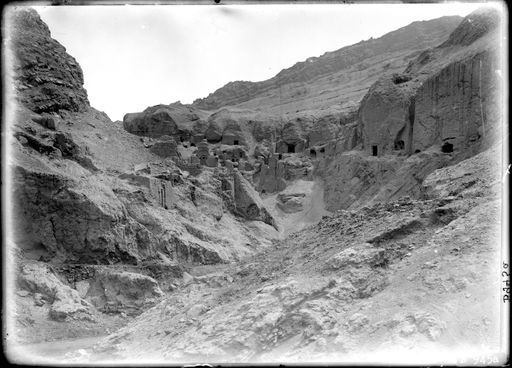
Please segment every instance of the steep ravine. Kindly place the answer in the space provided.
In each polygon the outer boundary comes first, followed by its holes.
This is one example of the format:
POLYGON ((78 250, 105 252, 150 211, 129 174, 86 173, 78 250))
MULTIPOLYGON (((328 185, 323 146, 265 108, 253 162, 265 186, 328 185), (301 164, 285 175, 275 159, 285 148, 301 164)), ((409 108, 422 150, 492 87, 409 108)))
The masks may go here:
POLYGON ((170 363, 213 362, 345 362, 380 361, 391 348, 417 363, 456 362, 469 351, 485 354, 495 352, 500 342, 498 286, 501 211, 502 99, 499 13, 482 8, 465 18, 447 17, 415 23, 391 33, 301 62, 265 82, 233 82, 191 105, 158 105, 126 114, 121 123, 90 107, 79 65, 52 36, 35 11, 21 7, 12 12, 8 46, 17 104, 10 104, 10 173, 13 225, 7 253, 12 270, 12 306, 8 331, 13 357, 37 363, 48 358, 70 363, 143 362, 170 363), (53 354, 39 354, 53 343, 61 345, 53 354), (275 100, 275 88, 284 88, 286 99, 275 100))

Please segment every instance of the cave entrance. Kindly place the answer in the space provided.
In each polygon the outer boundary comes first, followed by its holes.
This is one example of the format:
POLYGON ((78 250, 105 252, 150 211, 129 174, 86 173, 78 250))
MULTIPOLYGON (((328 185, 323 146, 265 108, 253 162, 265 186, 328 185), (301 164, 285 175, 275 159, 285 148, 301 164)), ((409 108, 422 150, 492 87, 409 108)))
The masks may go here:
POLYGON ((405 146, 405 142, 403 140, 399 140, 395 142, 395 147, 394 145, 395 150, 404 150, 405 146))
POLYGON ((239 145, 239 140, 234 140, 233 144, 235 145, 239 145))
POLYGON ((180 142, 184 142, 184 139, 181 135, 179 139, 180 139, 180 142))
POLYGON ((287 144, 287 152, 290 153, 295 153, 295 144, 287 144))
POLYGON ((310 156, 314 158, 315 156, 316 158, 316 151, 314 149, 310 149, 310 156))
POLYGON ((278 154, 280 155, 278 156, 280 161, 282 158, 282 154, 278 154))
POLYGON ((374 145, 372 147, 372 154, 373 156, 377 156, 378 154, 378 146, 374 145))
POLYGON ((254 204, 250 204, 247 209, 246 212, 248 218, 253 219, 257 218, 259 215, 259 209, 257 205, 253 203, 254 204))
POLYGON ((229 181, 225 180, 223 180, 221 184, 221 188, 223 191, 227 191, 231 190, 231 185, 229 181))
POLYGON ((446 142, 442 145, 441 149, 443 153, 452 153, 453 151, 453 144, 449 143, 450 142, 446 142))

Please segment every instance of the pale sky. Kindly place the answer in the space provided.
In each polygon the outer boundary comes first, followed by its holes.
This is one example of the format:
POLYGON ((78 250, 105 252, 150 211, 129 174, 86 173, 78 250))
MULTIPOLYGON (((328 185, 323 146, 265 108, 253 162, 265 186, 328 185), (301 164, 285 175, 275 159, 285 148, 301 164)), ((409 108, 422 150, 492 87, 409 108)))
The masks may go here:
POLYGON ((483 4, 450 3, 446 4, 415 4, 349 5, 327 4, 236 5, 84 6, 38 6, 34 7, 48 25, 52 34, 80 64, 84 72, 85 86, 92 106, 107 113, 112 120, 122 120, 125 113, 141 111, 149 106, 174 102, 191 103, 196 99, 204 97, 231 81, 239 80, 258 81, 269 79, 280 71, 308 58, 390 32, 418 20, 426 20, 448 15, 465 16, 483 4))

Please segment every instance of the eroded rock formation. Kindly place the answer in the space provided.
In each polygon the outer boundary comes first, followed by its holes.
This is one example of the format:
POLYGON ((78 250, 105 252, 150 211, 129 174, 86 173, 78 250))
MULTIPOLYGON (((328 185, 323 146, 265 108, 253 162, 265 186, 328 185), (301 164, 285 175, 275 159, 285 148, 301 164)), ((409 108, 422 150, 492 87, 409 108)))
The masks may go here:
MULTIPOLYGON (((14 110, 12 175, 14 239, 20 270, 16 302, 25 308, 29 325, 32 310, 44 306, 53 320, 94 324, 110 315, 122 318, 148 311, 102 344, 111 350, 121 344, 120 355, 183 360, 200 357, 270 360, 287 352, 297 360, 386 346, 381 336, 391 336, 394 344, 405 337, 414 345, 448 339, 455 344, 461 336, 444 335, 452 322, 416 302, 425 300, 423 292, 449 293, 467 307, 474 302, 461 294, 471 282, 477 291, 494 279, 488 274, 480 278, 471 276, 482 269, 482 249, 488 259, 495 250, 483 243, 497 214, 498 169, 489 162, 498 150, 479 153, 495 141, 500 119, 500 65, 496 56, 496 16, 491 12, 474 12, 457 27, 460 17, 447 17, 413 24, 379 38, 366 41, 299 63, 265 82, 233 82, 188 107, 179 103, 153 106, 113 123, 105 114, 89 108, 79 65, 56 44, 34 11, 16 13, 11 47, 17 59, 15 78, 20 105, 14 110), (454 262, 463 254, 468 264, 451 274, 454 262), (396 311, 396 298, 411 312, 396 311), (411 287, 421 291, 409 299, 411 287), (42 50, 33 40, 51 49, 42 50), (439 279, 433 271, 444 270, 439 279)), ((459 319, 462 308, 445 308, 459 319)))
POLYGON ((60 110, 79 111, 85 111, 89 106, 87 93, 83 87, 83 76, 82 69, 74 58, 67 53, 65 48, 58 42, 51 38, 50 31, 46 24, 42 21, 36 11, 31 9, 22 8, 18 10, 9 12, 10 39, 12 43, 12 59, 16 91, 20 102, 36 113, 52 113, 60 110))

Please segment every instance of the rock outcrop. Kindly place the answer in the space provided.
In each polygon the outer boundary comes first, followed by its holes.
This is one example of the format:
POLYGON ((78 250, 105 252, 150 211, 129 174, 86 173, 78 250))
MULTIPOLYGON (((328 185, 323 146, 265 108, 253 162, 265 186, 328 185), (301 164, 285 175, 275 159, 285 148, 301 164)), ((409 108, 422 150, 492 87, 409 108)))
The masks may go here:
POLYGON ((21 103, 31 110, 37 113, 52 113, 60 110, 79 111, 85 111, 89 106, 86 90, 82 87, 84 83, 82 69, 74 58, 66 53, 66 49, 58 42, 51 38, 50 30, 40 18, 35 10, 24 8, 8 11, 9 29, 9 36, 11 43, 12 57, 16 94, 21 103))
POLYGON ((95 321, 94 310, 91 304, 80 297, 79 293, 69 286, 64 284, 47 265, 43 263, 36 262, 27 264, 21 267, 17 282, 21 290, 27 290, 34 294, 34 299, 38 295, 43 297, 41 301, 36 300, 36 304, 46 303, 50 304, 49 317, 54 320, 59 321, 63 321, 71 319, 78 320, 86 320, 95 321))
POLYGON ((450 150, 462 150, 472 145, 478 144, 484 138, 495 134, 492 129, 500 119, 499 97, 501 89, 501 82, 495 71, 500 70, 497 35, 494 31, 498 28, 500 20, 496 10, 488 9, 470 14, 442 45, 423 53, 407 67, 404 74, 383 77, 372 87, 361 103, 359 118, 364 148, 369 154, 378 155, 401 151, 408 155, 421 151, 435 144, 440 146, 444 143, 451 145, 450 150))
POLYGON ((325 196, 328 209, 354 208, 365 203, 395 199, 402 195, 421 196, 420 182, 433 170, 458 161, 485 148, 498 138, 502 108, 500 104, 501 82, 496 70, 500 70, 497 33, 499 18, 494 10, 473 12, 450 37, 450 41, 423 53, 405 69, 404 73, 384 76, 372 86, 362 101, 358 114, 360 136, 364 155, 359 151, 343 152, 343 148, 354 147, 359 133, 355 133, 353 142, 337 146, 335 152, 318 165, 318 173, 326 177, 325 196), (474 23, 476 28, 472 29, 469 25, 474 23))
POLYGON ((85 298, 98 309, 110 313, 125 313, 128 315, 136 315, 141 313, 146 309, 155 305, 164 295, 157 282, 152 277, 130 272, 107 271, 96 271, 94 279, 90 284, 86 293, 85 298))
POLYGON ((294 213, 303 210, 303 197, 305 197, 305 193, 299 193, 285 194, 281 193, 277 195, 278 202, 276 206, 286 213, 294 213))
POLYGON ((244 178, 240 172, 236 171, 234 173, 234 199, 236 211, 241 215, 250 220, 260 220, 274 227, 278 226, 270 213, 266 208, 259 196, 250 183, 244 178))
POLYGON ((205 125, 201 118, 201 113, 191 108, 177 103, 167 105, 158 105, 150 107, 139 113, 129 113, 124 116, 123 121, 123 125, 126 130, 131 133, 143 136, 152 137, 160 137, 164 135, 175 137, 178 142, 190 139, 194 135, 204 133, 205 125))
POLYGON ((368 153, 375 156, 396 151, 405 151, 408 155, 412 153, 411 137, 414 121, 414 99, 412 89, 405 88, 394 83, 393 77, 380 79, 376 84, 374 84, 362 101, 359 113, 360 128, 362 132, 362 138, 364 147, 368 153))

